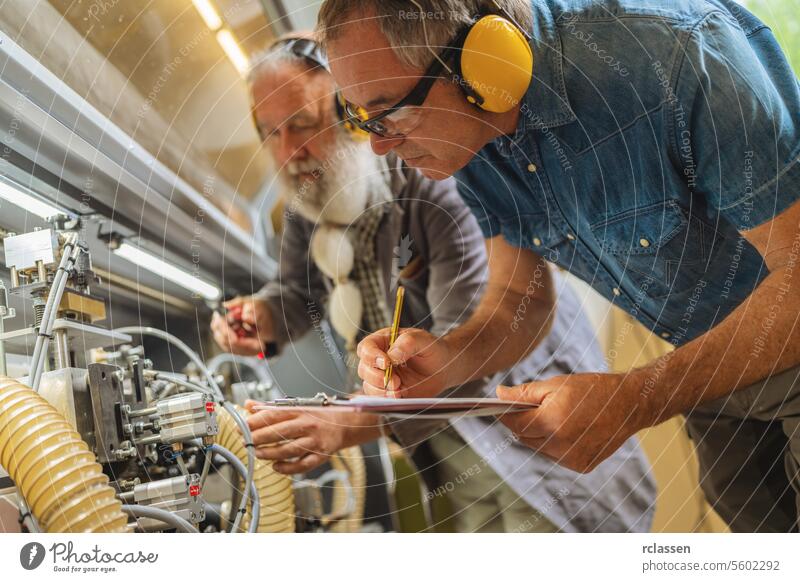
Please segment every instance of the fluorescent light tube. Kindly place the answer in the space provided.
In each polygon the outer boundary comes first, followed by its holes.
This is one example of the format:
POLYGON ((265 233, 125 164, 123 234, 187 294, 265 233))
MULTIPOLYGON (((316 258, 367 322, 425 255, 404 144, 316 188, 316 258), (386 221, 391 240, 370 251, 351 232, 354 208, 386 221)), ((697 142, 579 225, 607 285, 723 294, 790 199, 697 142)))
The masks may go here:
POLYGON ((61 214, 66 214, 66 212, 48 204, 43 202, 36 197, 3 181, 0 181, 0 197, 8 202, 44 219, 61 214))
POLYGON ((217 34, 217 40, 240 75, 244 76, 247 72, 249 68, 249 60, 240 47, 232 33, 226 29, 222 29, 217 34))
POLYGON ((223 23, 216 9, 210 0, 192 0, 195 7, 203 19, 206 25, 210 30, 215 31, 222 27, 223 23))
POLYGON ((190 273, 165 262, 164 260, 129 243, 123 242, 113 253, 180 286, 207 300, 214 301, 221 297, 220 289, 202 280, 190 273))

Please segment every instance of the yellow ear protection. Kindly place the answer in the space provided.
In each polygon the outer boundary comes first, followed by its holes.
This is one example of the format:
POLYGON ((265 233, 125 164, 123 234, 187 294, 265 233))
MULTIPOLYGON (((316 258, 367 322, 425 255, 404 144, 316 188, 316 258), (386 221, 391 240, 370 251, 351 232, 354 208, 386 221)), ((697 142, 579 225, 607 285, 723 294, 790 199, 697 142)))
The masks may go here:
POLYGON ((498 113, 504 113, 519 105, 531 82, 533 73, 533 55, 526 33, 507 15, 490 14, 480 18, 469 28, 463 43, 458 64, 461 76, 473 93, 467 93, 467 100, 487 111, 498 113))
MULTIPOLYGON (((320 45, 313 38, 303 37, 290 37, 278 39, 269 49, 273 50, 279 48, 286 50, 299 57, 304 58, 314 65, 322 68, 330 74, 330 69, 326 54, 320 45)), ((344 107, 345 99, 337 89, 335 96, 335 107, 338 118, 351 136, 357 140, 364 140, 369 139, 369 133, 356 126, 350 121, 344 107)))
POLYGON ((499 14, 485 13, 478 15, 473 23, 465 28, 442 54, 435 57, 449 70, 446 62, 452 55, 456 70, 451 72, 469 102, 489 112, 504 113, 519 105, 532 80, 534 59, 530 43, 531 37, 497 1, 491 1, 499 14))

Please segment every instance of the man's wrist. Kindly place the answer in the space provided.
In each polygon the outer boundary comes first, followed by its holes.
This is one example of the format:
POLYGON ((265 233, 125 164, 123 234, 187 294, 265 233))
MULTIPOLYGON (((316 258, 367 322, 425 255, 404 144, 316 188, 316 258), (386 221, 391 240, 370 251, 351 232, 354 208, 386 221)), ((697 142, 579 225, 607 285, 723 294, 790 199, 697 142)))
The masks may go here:
POLYGON ((278 308, 267 298, 254 296, 252 301, 258 306, 255 310, 260 317, 257 318, 258 324, 258 333, 266 352, 267 346, 273 345, 276 352, 279 351, 279 344, 281 343, 276 333, 275 318, 275 312, 278 308))
POLYGON ((441 376, 444 384, 442 391, 465 383, 471 379, 471 371, 464 361, 464 355, 466 350, 461 341, 452 332, 440 338, 445 350, 445 364, 441 372, 441 376))
POLYGON ((366 414, 354 412, 344 414, 341 418, 337 420, 343 428, 342 433, 342 440, 340 448, 346 448, 374 440, 381 436, 381 431, 380 427, 381 417, 376 415, 366 414))
POLYGON ((661 389, 658 370, 650 365, 646 367, 632 370, 624 374, 623 385, 628 401, 634 404, 631 408, 634 412, 632 421, 636 427, 637 431, 660 424, 663 413, 664 390, 661 389))

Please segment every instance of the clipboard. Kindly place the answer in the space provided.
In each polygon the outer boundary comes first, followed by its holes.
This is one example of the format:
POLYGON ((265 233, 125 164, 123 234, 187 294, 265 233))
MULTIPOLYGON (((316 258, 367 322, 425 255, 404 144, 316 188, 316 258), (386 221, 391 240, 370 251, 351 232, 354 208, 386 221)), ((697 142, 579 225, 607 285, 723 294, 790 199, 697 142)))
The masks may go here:
POLYGON ((291 408, 318 412, 326 410, 333 411, 348 411, 383 415, 389 417, 403 419, 448 419, 466 416, 476 417, 493 416, 511 413, 528 411, 538 407, 538 404, 514 402, 493 398, 412 398, 404 399, 364 396, 362 395, 346 398, 321 393, 312 398, 285 398, 262 402, 253 407, 254 410, 280 409, 291 408))

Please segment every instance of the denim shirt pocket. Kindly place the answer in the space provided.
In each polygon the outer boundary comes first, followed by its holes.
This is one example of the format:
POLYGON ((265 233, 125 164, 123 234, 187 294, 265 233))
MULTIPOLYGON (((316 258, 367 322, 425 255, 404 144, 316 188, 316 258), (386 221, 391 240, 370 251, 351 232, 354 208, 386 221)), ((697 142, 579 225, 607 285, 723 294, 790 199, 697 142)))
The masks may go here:
POLYGON ((590 226, 593 235, 606 257, 604 262, 612 262, 623 280, 630 281, 643 294, 655 299, 678 295, 694 287, 705 272, 705 266, 708 250, 714 245, 714 232, 699 219, 689 215, 673 200, 659 202, 631 210, 609 217, 590 226))
POLYGON ((546 213, 522 213, 516 216, 505 218, 500 220, 503 236, 511 245, 532 250, 548 261, 562 265, 569 262, 569 258, 573 251, 567 243, 567 239, 552 223, 546 213))

